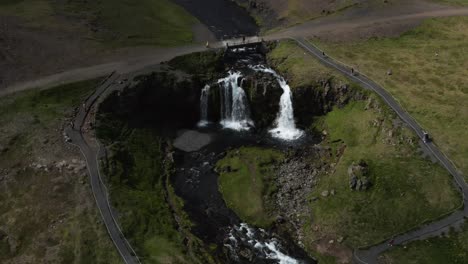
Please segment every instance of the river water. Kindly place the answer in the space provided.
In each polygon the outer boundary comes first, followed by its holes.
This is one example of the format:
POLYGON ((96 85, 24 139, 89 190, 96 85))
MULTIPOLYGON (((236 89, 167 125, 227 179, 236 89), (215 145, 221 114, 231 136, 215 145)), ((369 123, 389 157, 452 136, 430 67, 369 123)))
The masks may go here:
POLYGON ((176 192, 185 202, 185 209, 192 220, 196 225, 192 231, 206 243, 213 243, 218 245, 218 255, 227 263, 292 264, 301 264, 316 263, 305 252, 289 239, 283 238, 271 231, 250 226, 242 222, 234 212, 227 207, 219 190, 217 181, 218 175, 214 170, 216 162, 223 157, 228 149, 236 148, 242 146, 287 147, 281 143, 263 135, 258 135, 248 131, 239 131, 228 129, 224 129, 218 124, 212 124, 198 130, 202 133, 209 134, 212 142, 199 150, 191 152, 176 151, 175 158, 176 172, 172 179, 176 192))

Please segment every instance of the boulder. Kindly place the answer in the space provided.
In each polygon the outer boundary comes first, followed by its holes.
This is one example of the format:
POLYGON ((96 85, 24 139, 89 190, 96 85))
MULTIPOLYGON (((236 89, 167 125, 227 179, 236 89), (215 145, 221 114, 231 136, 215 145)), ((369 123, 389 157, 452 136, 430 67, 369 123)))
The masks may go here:
POLYGON ((363 190, 368 190, 371 185, 370 179, 367 177, 368 173, 368 166, 366 162, 362 160, 360 160, 357 164, 353 162, 348 168, 349 184, 351 189, 360 191, 363 190))
POLYGON ((355 189, 357 184, 357 177, 353 175, 352 175, 350 179, 350 183, 349 181, 350 187, 351 189, 355 189))

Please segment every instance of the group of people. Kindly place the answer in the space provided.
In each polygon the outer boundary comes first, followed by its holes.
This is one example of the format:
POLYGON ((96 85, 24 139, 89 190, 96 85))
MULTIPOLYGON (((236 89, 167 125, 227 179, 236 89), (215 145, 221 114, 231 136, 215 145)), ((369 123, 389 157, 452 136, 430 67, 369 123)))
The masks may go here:
MULTIPOLYGON (((245 44, 246 40, 246 36, 242 36, 242 43, 245 44)), ((205 45, 206 48, 210 48, 210 44, 208 40, 205 45)), ((228 47, 229 46, 228 42, 226 42, 226 46, 228 47)), ((262 40, 263 42, 263 39, 262 40)))

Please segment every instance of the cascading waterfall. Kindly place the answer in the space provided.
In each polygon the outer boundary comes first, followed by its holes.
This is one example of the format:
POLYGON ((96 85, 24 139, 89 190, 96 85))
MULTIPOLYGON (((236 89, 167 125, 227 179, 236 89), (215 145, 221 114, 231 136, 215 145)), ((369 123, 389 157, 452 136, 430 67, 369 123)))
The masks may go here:
POLYGON ((292 97, 291 90, 289 86, 282 76, 278 75, 273 69, 267 68, 261 65, 254 66, 250 66, 251 69, 272 74, 277 80, 279 84, 283 91, 283 93, 280 99, 280 110, 277 118, 275 123, 276 127, 270 130, 271 136, 285 140, 294 140, 300 138, 304 133, 303 131, 296 128, 294 117, 294 112, 292 102, 292 97))
POLYGON ((220 122, 223 127, 232 129, 237 130, 247 130, 251 128, 254 124, 250 117, 250 111, 246 95, 240 84, 238 86, 238 80, 242 76, 240 72, 236 72, 230 71, 228 77, 217 80, 220 85, 221 93, 221 116, 222 118, 220 122))
POLYGON ((237 252, 239 248, 247 246, 253 249, 258 257, 273 261, 279 264, 299 264, 303 262, 287 255, 282 252, 281 243, 275 238, 268 238, 269 235, 262 229, 251 228, 245 223, 241 223, 240 226, 234 226, 231 230, 228 238, 225 242, 224 246, 230 250, 231 256, 233 259, 238 260, 237 252))
POLYGON ((209 124, 208 117, 208 104, 210 92, 210 86, 208 85, 204 85, 206 86, 202 89, 200 99, 200 121, 198 122, 198 126, 201 127, 203 127, 209 124))

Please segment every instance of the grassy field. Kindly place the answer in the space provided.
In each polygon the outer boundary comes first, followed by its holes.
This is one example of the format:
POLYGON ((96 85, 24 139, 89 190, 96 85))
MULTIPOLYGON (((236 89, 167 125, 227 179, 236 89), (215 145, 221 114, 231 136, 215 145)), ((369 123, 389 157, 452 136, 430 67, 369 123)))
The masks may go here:
POLYGON ((64 120, 83 99, 92 92, 100 80, 92 80, 46 89, 36 89, 0 98, 0 166, 2 173, 0 184, 0 263, 120 263, 120 258, 109 238, 105 227, 102 223, 84 171, 76 172, 72 170, 58 169, 54 164, 62 160, 70 164, 75 160, 81 159, 79 152, 66 149, 61 132, 61 126, 64 120), (38 169, 30 164, 41 163, 46 168, 38 169))
POLYGON ((149 45, 168 46, 189 43, 193 40, 192 27, 198 21, 182 8, 176 5, 169 0, 143 0, 136 2, 123 0, 79 1, 23 0, 8 0, 0 2, 0 15, 10 15, 22 18, 27 26, 39 29, 46 29, 63 30, 76 33, 95 40, 100 43, 115 47, 141 45, 149 45))
POLYGON ((239 149, 229 151, 225 157, 217 163, 217 169, 221 172, 218 181, 220 190, 228 207, 234 210, 239 217, 244 221, 259 227, 269 227, 274 220, 271 214, 272 209, 271 204, 267 204, 267 199, 275 190, 275 185, 272 181, 274 176, 272 169, 274 163, 283 159, 283 155, 279 152, 271 149, 266 149, 254 147, 243 147, 239 149))
POLYGON ((436 218, 460 205, 461 200, 458 194, 451 185, 450 176, 442 167, 420 157, 408 141, 416 139, 408 129, 392 125, 393 116, 385 116, 372 109, 365 110, 366 102, 351 102, 342 109, 336 109, 319 119, 315 125, 319 131, 326 130, 328 135, 326 144, 336 150, 345 145, 344 153, 340 158, 335 160, 336 164, 333 175, 322 175, 312 195, 319 198, 322 191, 334 189, 336 193, 333 197, 320 200, 311 204, 313 225, 321 227, 319 233, 335 236, 341 236, 346 238, 345 243, 354 248, 368 245, 379 242, 390 237, 394 234, 405 231, 419 225, 423 222, 436 218), (370 191, 354 191, 349 188, 348 166, 363 159, 369 166, 369 177, 372 183, 370 191))
POLYGON ((121 225, 126 236, 131 242, 139 257, 147 263, 213 263, 213 261, 203 248, 203 243, 194 236, 189 234, 191 223, 182 211, 183 203, 174 193, 167 181, 172 168, 168 167, 169 162, 163 162, 164 156, 165 141, 152 130, 140 129, 129 129, 124 121, 113 117, 108 113, 99 116, 97 132, 99 137, 106 145, 110 145, 110 155, 108 164, 102 163, 103 171, 108 178, 110 186, 111 200, 119 212, 121 225), (183 219, 176 223, 173 210, 183 219), (174 204, 171 208, 169 201, 174 204))
POLYGON ((413 242, 404 247, 397 247, 384 255, 381 263, 384 264, 420 264, 418 263, 431 264, 445 263, 448 264, 457 264, 468 263, 468 244, 466 243, 468 240, 468 223, 465 222, 462 233, 451 232, 443 237, 433 238, 426 240, 413 242))
POLYGON ((435 142, 455 163, 468 179, 468 144, 466 140, 468 133, 468 66, 468 17, 454 17, 426 21, 419 27, 404 34, 397 38, 374 39, 349 43, 328 43, 320 42, 319 46, 324 48, 326 52, 366 74, 383 85, 422 126, 429 131, 435 142), (386 72, 390 69, 394 72, 390 77, 386 72))
POLYGON ((281 41, 271 52, 267 54, 267 58, 270 64, 274 66, 278 71, 285 75, 290 83, 291 89, 302 86, 316 86, 320 80, 331 78, 333 78, 338 82, 340 81, 345 82, 344 78, 340 76, 334 75, 332 70, 323 66, 317 62, 315 58, 306 53, 292 40, 281 41))
MULTIPOLYGON (((452 185, 450 175, 440 166, 422 158, 417 149, 416 136, 408 129, 394 123, 396 116, 376 96, 371 94, 373 108, 368 106, 369 101, 354 101, 342 109, 336 108, 324 116, 317 118, 310 130, 327 132, 327 139, 321 145, 331 148, 333 154, 345 146, 343 156, 333 155, 328 162, 334 165, 331 173, 319 176, 319 181, 310 197, 320 198, 311 204, 312 216, 304 216, 310 224, 306 228, 305 244, 312 252, 318 249, 314 247, 317 239, 324 239, 328 245, 328 240, 344 237, 343 244, 352 247, 365 246, 388 238, 395 234, 415 227, 426 221, 436 218, 460 205, 461 198, 452 185), (369 165, 369 176, 373 186, 367 191, 352 191, 349 186, 348 166, 362 159, 369 165), (324 198, 320 194, 326 190, 334 190, 335 195, 324 198)), ((331 79, 334 86, 349 82, 342 76, 338 75, 322 65, 296 45, 290 42, 281 42, 268 56, 269 60, 279 72, 290 80, 292 90, 299 86, 321 89, 318 81, 331 79)))

